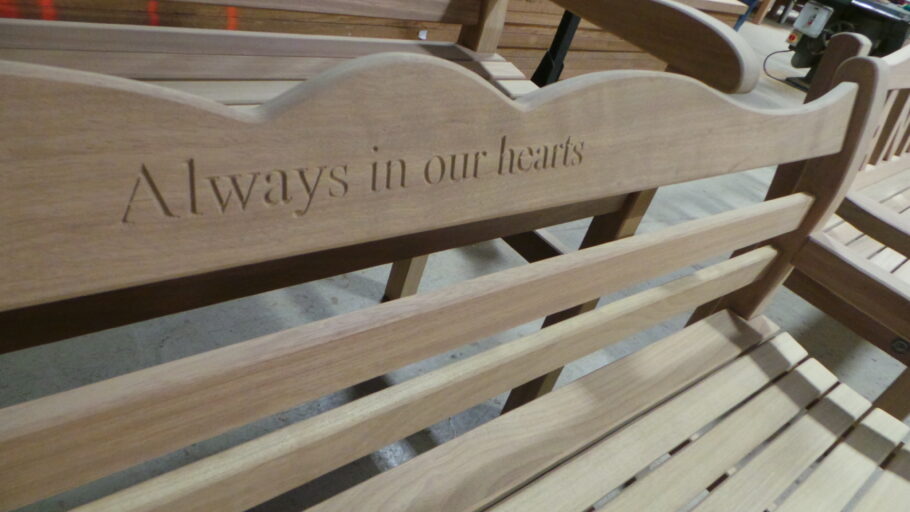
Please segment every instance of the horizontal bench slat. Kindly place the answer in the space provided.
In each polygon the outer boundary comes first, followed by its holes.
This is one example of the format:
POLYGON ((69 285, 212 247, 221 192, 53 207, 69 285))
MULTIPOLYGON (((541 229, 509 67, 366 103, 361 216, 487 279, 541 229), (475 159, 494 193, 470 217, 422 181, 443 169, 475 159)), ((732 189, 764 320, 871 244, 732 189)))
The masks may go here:
POLYGON ((688 78, 643 72, 605 73, 552 85, 511 101, 477 76, 451 63, 428 57, 384 54, 348 62, 247 114, 201 98, 132 81, 16 63, 5 63, 4 100, 22 105, 38 102, 47 108, 2 109, 2 148, 28 148, 2 164, 7 186, 0 190, 0 215, 9 220, 0 234, 0 309, 14 309, 401 236, 551 208, 838 151, 857 87, 847 83, 810 105, 781 113, 744 108, 688 78), (754 123, 766 126, 774 136, 755 141, 744 137, 754 123), (782 144, 808 129, 819 135, 804 147, 782 144), (661 116, 635 117, 640 110, 656 108, 649 91, 659 91, 661 116), (31 133, 16 129, 25 122, 54 128, 31 133), (573 133, 559 120, 571 110, 573 133), (654 137, 663 140, 658 151, 647 142, 654 137), (371 126, 396 126, 394 130, 374 130, 371 126), (40 267, 42 280, 31 279, 40 267))
POLYGON ((810 403, 837 383, 837 378, 815 360, 810 360, 745 404, 693 442, 686 446, 659 467, 636 482, 603 508, 604 512, 633 511, 645 510, 656 512, 676 511, 688 504, 723 474, 799 413, 810 403))
POLYGON ((231 429, 499 331, 587 301, 641 281, 792 230, 798 225, 812 200, 806 195, 793 195, 695 221, 465 282, 438 292, 403 299, 187 358, 19 405, 0 410, 0 472, 16 468, 8 483, 17 493, 8 500, 19 503, 58 492, 231 429), (97 455, 98 442, 106 447, 104 458, 97 455))
POLYGON ((764 320, 748 324, 726 311, 700 322, 495 419, 465 434, 311 508, 307 512, 334 512, 356 510, 395 510, 399 512, 434 511, 463 512, 481 509, 668 397, 736 356, 746 347, 770 336, 768 331, 757 331, 764 320))
POLYGON ((366 54, 395 51, 431 55, 451 60, 504 60, 500 57, 478 54, 460 46, 447 42, 417 41, 389 39, 267 33, 257 32, 161 27, 56 21, 0 19, 0 48, 8 49, 112 51, 117 52, 153 52, 158 53, 269 56, 352 58, 366 54))
MULTIPOLYGON (((773 505, 775 500, 815 461, 837 441, 839 437, 871 407, 870 402, 847 386, 840 384, 804 415, 785 429, 743 467, 721 483, 695 510, 699 512, 727 512, 734 510, 745 512, 762 512, 773 505)), ((763 417, 769 413, 766 409, 760 413, 763 417)))
MULTIPOLYGON (((146 510, 245 510, 355 460, 469 407, 624 338, 642 329, 753 282, 777 254, 772 248, 763 248, 699 271, 692 275, 615 302, 595 311, 560 323, 521 339, 500 346, 351 403, 105 498, 82 509, 88 511, 146 510)), ((780 354, 776 352, 778 359, 768 364, 781 366, 780 354)), ((787 359, 793 365, 800 357, 787 359)))
POLYGON ((836 447, 792 494, 777 508, 777 512, 826 512, 843 509, 876 471, 879 465, 892 451, 910 431, 910 427, 879 409, 875 409, 843 440, 836 447))
POLYGON ((699 430, 747 399, 766 384, 791 368, 808 355, 806 351, 788 335, 781 334, 730 364, 669 402, 660 406, 646 416, 594 445, 525 487, 502 503, 492 508, 491 512, 542 510, 553 512, 576 512, 587 508, 643 470, 648 463, 671 451, 699 430))
POLYGON ((905 512, 906 504, 910 502, 910 445, 905 444, 888 464, 884 471, 864 496, 852 512, 905 512))

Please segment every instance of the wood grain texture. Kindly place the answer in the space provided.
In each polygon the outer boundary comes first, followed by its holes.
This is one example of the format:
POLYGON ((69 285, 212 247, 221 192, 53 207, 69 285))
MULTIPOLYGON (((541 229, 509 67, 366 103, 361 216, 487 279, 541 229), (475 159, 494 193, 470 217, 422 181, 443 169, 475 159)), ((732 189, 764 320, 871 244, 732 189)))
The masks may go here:
MULTIPOLYGON (((621 210, 614 213, 600 215, 592 218, 579 248, 585 248, 634 235, 642 219, 656 192, 656 188, 629 194, 621 210)), ((561 367, 524 384, 511 391, 502 410, 505 413, 551 391, 555 386, 562 371, 561 367)), ((516 239, 511 237, 503 239, 526 257, 523 250, 532 255, 545 256, 561 250, 557 240, 544 239, 543 233, 535 231, 534 236, 525 236, 527 247, 516 247, 516 239), (532 243, 536 241, 537 247, 532 243)), ((554 324, 597 307, 597 299, 551 315, 544 319, 543 327, 554 324)))
POLYGON ((910 431, 910 427, 897 420, 880 409, 875 409, 859 423, 856 427, 822 462, 776 510, 780 512, 826 512, 834 510, 842 510, 862 487, 871 475, 875 473, 879 465, 906 436, 910 431))
POLYGON ((723 311, 703 323, 695 324, 637 352, 634 356, 617 361, 413 459, 395 469, 381 474, 308 510, 312 512, 345 511, 354 509, 375 510, 460 512, 484 507, 518 486, 528 481, 630 419, 654 406, 658 401, 702 377, 712 369, 734 358, 743 349, 769 337, 768 327, 763 328, 754 323, 747 325, 723 311), (605 400, 609 400, 611 407, 601 407, 605 400))
POLYGON ((898 335, 873 317, 852 305, 797 269, 787 278, 786 286, 801 297, 863 338, 887 352, 891 350, 891 343, 898 335))
MULTIPOLYGON (((672 450, 699 430, 747 399, 769 381, 779 376, 801 361, 807 354, 799 344, 785 333, 757 348, 635 422, 594 445, 520 490, 492 509, 496 512, 538 510, 574 512, 584 509, 627 481, 640 471, 651 461, 672 450)), ((640 510, 649 509, 650 503, 640 510)), ((792 376, 784 380, 795 380, 792 376)))
POLYGON ((637 71, 579 77, 510 100, 477 76, 449 62, 417 55, 374 55, 344 63, 248 113, 177 92, 113 78, 14 63, 4 63, 4 104, 31 108, 3 108, 3 151, 12 157, 3 162, 0 213, 9 221, 0 228, 1 309, 9 309, 345 246, 527 212, 838 151, 855 87, 847 84, 809 106, 779 114, 743 108, 691 79, 637 71), (626 121, 644 110, 657 108, 663 116, 642 118, 631 131, 626 121), (756 141, 746 137, 754 124, 763 124, 773 136, 756 141), (402 117, 410 122, 379 139, 371 127, 399 125, 402 117), (783 143, 809 131, 818 136, 804 146, 783 143), (665 141, 658 152, 639 150, 655 138, 665 141), (41 139, 32 138, 24 127, 43 127, 41 139), (724 152, 708 150, 719 144, 722 133, 724 152), (471 130, 451 130, 451 126, 472 126, 471 130), (685 137, 674 127, 687 125, 685 137), (571 119, 571 132, 560 120, 571 119))
POLYGON ((353 385, 474 340, 615 291, 638 282, 780 233, 797 225, 811 202, 806 196, 791 196, 551 259, 475 279, 435 292, 414 296, 233 345, 30 402, 0 410, 0 473, 15 467, 2 502, 27 503, 28 497, 48 495, 199 441, 336 390, 353 385), (106 448, 103 456, 96 451, 98 442, 106 448))
POLYGON ((569 205, 400 237, 286 258, 178 279, 169 280, 0 313, 0 352, 9 352, 78 335, 200 307, 404 259, 544 227, 598 215, 621 208, 624 196, 569 205), (104 315, 97 315, 96 311, 105 311, 104 315))
POLYGON ((783 379, 762 392, 673 456, 663 464, 637 482, 604 507, 604 512, 647 510, 656 512, 677 510, 689 503, 720 476, 798 414, 806 406, 837 383, 837 378, 815 360, 810 360, 783 379))
POLYGON ((702 512, 715 512, 735 510, 745 512, 762 512, 772 505, 774 501, 804 471, 831 446, 835 443, 842 434, 871 407, 870 403, 848 386, 838 385, 806 414, 795 421, 789 426, 743 467, 721 483, 695 510, 702 512))
POLYGON ((906 509, 906 504, 910 502, 910 445, 904 444, 887 465, 883 474, 879 477, 853 510, 853 512, 900 512, 906 509))
POLYGON ((757 83, 759 75, 758 59, 751 47, 731 28, 694 8, 670 1, 656 0, 633 2, 618 0, 605 0, 595 3, 578 0, 555 0, 557 4, 638 46, 683 73, 697 78, 721 90, 728 92, 747 92, 753 89, 757 83))
MULTIPOLYGON (((252 441, 118 493, 79 509, 87 511, 152 510, 245 510, 366 455, 550 369, 587 355, 646 327, 684 311, 706 297, 720 296, 755 280, 774 256, 774 251, 766 248, 697 272, 693 275, 618 301, 597 310, 471 357, 252 441)), ((783 371, 806 354, 792 339, 787 346, 767 348, 737 367, 751 368, 758 364, 764 372, 783 371)), ((741 380, 748 379, 741 371, 732 374, 741 380)))
POLYGON ((507 0, 480 0, 479 19, 475 23, 467 24, 461 30, 458 40, 459 44, 480 53, 493 53, 497 50, 505 22, 508 2, 507 0))

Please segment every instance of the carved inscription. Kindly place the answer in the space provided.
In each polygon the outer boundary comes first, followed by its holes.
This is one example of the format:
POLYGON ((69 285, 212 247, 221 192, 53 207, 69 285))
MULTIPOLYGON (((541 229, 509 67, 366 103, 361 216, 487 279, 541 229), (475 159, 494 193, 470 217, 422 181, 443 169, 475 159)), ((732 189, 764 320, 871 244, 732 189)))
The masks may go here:
MULTIPOLYGON (((172 178, 175 169, 157 170, 142 163, 128 191, 121 219, 122 224, 133 224, 151 215, 168 219, 180 219, 204 216, 233 214, 262 209, 286 208, 296 218, 305 217, 318 197, 320 201, 346 198, 354 185, 354 169, 345 163, 260 170, 239 173, 221 174, 202 171, 195 159, 189 158, 177 172, 183 175, 181 193, 175 193, 173 185, 165 191, 160 181, 161 172, 172 178), (136 213, 140 209, 144 212, 141 216, 136 213)), ((584 141, 569 136, 562 141, 542 144, 515 144, 504 134, 495 148, 432 155, 415 163, 399 157, 377 158, 382 152, 378 146, 372 146, 373 160, 365 171, 368 177, 368 193, 385 193, 447 183, 458 183, 490 177, 518 176, 538 171, 550 171, 575 167, 583 163, 584 141)))

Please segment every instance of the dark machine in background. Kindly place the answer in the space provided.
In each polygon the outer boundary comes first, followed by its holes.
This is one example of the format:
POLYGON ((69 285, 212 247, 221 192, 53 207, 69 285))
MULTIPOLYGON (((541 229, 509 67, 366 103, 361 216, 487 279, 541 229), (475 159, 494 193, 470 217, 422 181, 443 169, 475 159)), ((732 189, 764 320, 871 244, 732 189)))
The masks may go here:
POLYGON ((790 78, 786 81, 798 87, 805 89, 810 81, 831 37, 836 33, 845 32, 861 33, 872 41, 871 56, 882 56, 892 53, 903 46, 910 30, 910 12, 885 0, 810 0, 804 8, 789 39, 790 49, 795 51, 790 63, 797 68, 810 68, 806 76, 790 78), (823 21, 825 26, 820 29, 817 25, 823 21))

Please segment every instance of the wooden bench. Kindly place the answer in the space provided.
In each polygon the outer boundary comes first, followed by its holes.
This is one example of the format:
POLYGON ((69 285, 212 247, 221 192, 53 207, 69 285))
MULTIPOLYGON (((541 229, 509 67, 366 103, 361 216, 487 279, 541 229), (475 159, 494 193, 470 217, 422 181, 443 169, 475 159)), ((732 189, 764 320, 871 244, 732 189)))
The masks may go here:
MULTIPOLYGON (((358 56, 390 51, 441 57, 472 71, 514 98, 537 89, 514 65, 495 53, 504 18, 506 1, 451 0, 426 3, 422 9, 403 9, 399 2, 380 2, 367 8, 358 2, 299 2, 282 4, 287 10, 313 11, 326 15, 402 18, 462 23, 463 29, 457 43, 391 39, 299 35, 28 20, 0 20, 0 59, 72 68, 132 79, 212 99, 239 111, 256 111, 262 103, 282 94, 335 65, 358 56)), ((485 221, 469 227, 455 226, 445 236, 410 234, 409 243, 377 242, 368 250, 348 251, 340 248, 307 257, 305 263, 295 256, 235 268, 214 270, 186 281, 172 280, 102 292, 79 301, 62 301, 53 307, 34 305, 0 313, 0 351, 11 351, 372 266, 393 263, 384 298, 395 299, 415 293, 428 253, 503 236, 527 261, 536 261, 567 252, 551 235, 536 229, 585 217, 594 217, 582 248, 633 234, 654 192, 636 192, 557 207, 507 220, 485 221), (56 322, 41 321, 52 312, 56 322), (92 314, 100 309, 108 313, 102 316, 92 314)), ((588 19, 619 34, 680 70, 727 92, 749 91, 756 83, 759 69, 749 46, 723 24, 693 9, 662 0, 626 2, 616 0, 595 4, 563 2, 588 19), (666 39, 652 37, 652 28, 664 34, 666 39), (673 38, 685 44, 670 44, 673 38)), ((551 389, 558 372, 521 389, 510 403, 511 408, 551 389)), ((595 300, 547 318, 546 326, 594 307, 595 300)), ((239 1, 234 5, 253 6, 261 3, 239 1)))
MULTIPOLYGON (((787 287, 906 365, 910 366, 910 235, 910 166, 904 160, 908 150, 908 126, 910 122, 910 105, 907 101, 910 71, 910 51, 900 51, 883 58, 888 67, 887 100, 873 128, 874 134, 865 151, 865 162, 845 199, 820 232, 813 235, 796 261, 796 269, 786 281, 787 287)), ((834 88, 834 70, 849 57, 868 55, 871 44, 864 36, 841 35, 833 43, 834 51, 827 53, 807 96, 808 102, 834 88)), ((890 413, 905 420, 910 419, 910 370, 906 370, 876 403, 890 413)), ((801 163, 782 166, 777 172, 768 195, 768 200, 786 194, 796 186, 801 163)))
POLYGON ((694 80, 673 74, 628 71, 578 77, 512 100, 464 67, 424 55, 378 54, 344 62, 256 108, 241 111, 178 91, 109 76, 15 62, 0 65, 0 178, 0 311, 45 307, 37 322, 55 322, 54 312, 113 291, 170 282, 195 287, 201 276, 278 261, 324 265, 325 253, 350 257, 393 245, 424 249, 424 240, 478 229, 504 236, 516 219, 666 185, 790 161, 806 161, 797 188, 783 197, 556 257, 202 353, 0 410, 0 507, 11 509, 40 500, 441 352, 742 247, 753 246, 748 252, 383 390, 85 505, 80 510, 246 510, 464 409, 702 303, 724 296, 730 307, 315 506, 310 510, 582 510, 607 496, 606 510, 675 510, 700 499, 696 510, 798 510, 839 510, 856 496, 860 511, 902 510, 910 497, 910 451, 901 441, 908 427, 872 406, 807 355, 797 342, 761 316, 761 308, 789 273, 799 250, 837 207, 861 162, 885 94, 882 61, 858 57, 841 66, 834 90, 805 107, 779 112, 745 108, 694 80), (382 187, 373 164, 401 160, 406 170, 403 187, 382 187), (326 172, 326 188, 313 195, 313 173, 326 172), (226 189, 237 181, 241 199, 226 205, 226 189), (528 147, 541 166, 515 164, 528 147), (467 154, 468 172, 446 163, 467 154))

